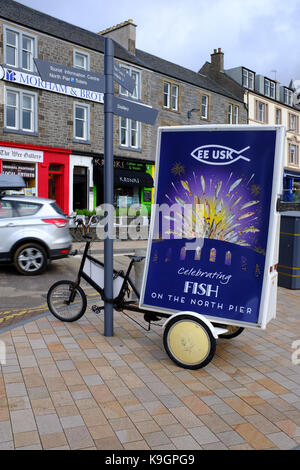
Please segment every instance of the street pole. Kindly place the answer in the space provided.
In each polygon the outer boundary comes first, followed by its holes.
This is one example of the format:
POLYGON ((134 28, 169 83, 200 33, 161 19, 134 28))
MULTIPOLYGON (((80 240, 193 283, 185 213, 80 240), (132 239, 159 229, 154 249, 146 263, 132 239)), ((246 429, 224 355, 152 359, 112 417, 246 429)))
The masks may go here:
MULTIPOLYGON (((104 72, 105 76, 104 111, 104 199, 104 203, 111 208, 113 207, 113 191, 114 187, 113 168, 113 121, 114 117, 113 110, 114 82, 113 77, 114 55, 114 47, 113 40, 109 38, 105 38, 104 72)), ((108 337, 113 336, 113 305, 110 300, 113 299, 113 211, 109 208, 106 215, 107 219, 107 224, 105 230, 106 233, 104 243, 104 291, 105 299, 109 299, 104 304, 104 335, 108 337)))

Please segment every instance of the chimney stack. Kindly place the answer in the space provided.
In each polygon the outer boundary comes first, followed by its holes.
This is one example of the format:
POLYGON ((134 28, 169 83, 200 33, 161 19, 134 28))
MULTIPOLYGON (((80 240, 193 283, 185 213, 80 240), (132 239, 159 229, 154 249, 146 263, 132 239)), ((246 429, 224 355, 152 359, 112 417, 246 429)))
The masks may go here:
POLYGON ((124 22, 111 27, 105 30, 99 32, 98 34, 103 36, 107 36, 114 40, 120 44, 126 49, 133 54, 135 54, 136 46, 135 48, 136 42, 136 25, 134 24, 132 18, 124 22))
POLYGON ((221 50, 221 48, 218 48, 218 50, 216 49, 215 48, 213 54, 211 54, 211 65, 212 69, 216 72, 224 72, 224 54, 221 50))

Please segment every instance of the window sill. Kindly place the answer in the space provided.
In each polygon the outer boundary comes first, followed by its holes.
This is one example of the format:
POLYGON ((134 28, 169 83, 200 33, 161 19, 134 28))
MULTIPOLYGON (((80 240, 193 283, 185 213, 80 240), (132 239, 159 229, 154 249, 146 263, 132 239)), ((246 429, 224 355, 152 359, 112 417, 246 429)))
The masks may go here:
POLYGON ((134 148, 127 146, 123 146, 119 145, 119 149, 121 150, 125 150, 139 153, 142 153, 142 149, 140 148, 134 148))
POLYGON ((16 129, 12 129, 3 127, 3 133, 8 133, 24 135, 33 136, 38 137, 39 136, 38 132, 27 131, 16 129))
POLYGON ((72 142, 75 143, 84 144, 91 145, 91 141, 89 140, 85 140, 73 138, 72 142))
POLYGON ((168 107, 163 106, 162 108, 163 110, 171 112, 176 114, 180 114, 180 111, 177 109, 178 110, 172 109, 168 107))

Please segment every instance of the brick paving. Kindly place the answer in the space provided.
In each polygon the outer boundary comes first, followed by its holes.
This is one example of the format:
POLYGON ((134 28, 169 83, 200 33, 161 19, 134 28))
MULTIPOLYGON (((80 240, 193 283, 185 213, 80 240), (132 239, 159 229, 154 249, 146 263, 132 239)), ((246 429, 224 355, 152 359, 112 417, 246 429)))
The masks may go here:
MULTIPOLYGON (((115 313, 115 335, 112 339, 103 336, 103 318, 88 311, 82 319, 75 323, 63 323, 48 315, 28 322, 0 334, 0 339, 7 345, 7 364, 0 367, 0 449, 91 449, 126 450, 151 449, 155 450, 244 449, 292 449, 300 444, 300 365, 292 365, 293 341, 300 340, 300 292, 279 288, 277 319, 271 322, 266 331, 249 329, 237 338, 230 340, 218 339, 216 355, 206 368, 196 371, 189 371, 178 367, 168 359, 162 345, 162 328, 155 325, 149 333, 121 314, 115 313)), ((142 315, 136 315, 135 319, 142 321, 142 315)))

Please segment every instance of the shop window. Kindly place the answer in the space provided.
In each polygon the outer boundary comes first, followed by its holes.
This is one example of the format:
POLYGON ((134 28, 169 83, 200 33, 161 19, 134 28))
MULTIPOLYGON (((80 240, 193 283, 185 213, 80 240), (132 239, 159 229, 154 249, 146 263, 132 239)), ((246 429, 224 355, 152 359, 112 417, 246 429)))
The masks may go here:
POLYGON ((90 60, 89 55, 88 53, 84 53, 80 51, 76 50, 74 50, 73 53, 73 65, 74 67, 82 70, 87 70, 87 72, 90 68, 90 60))
POLYGON ((120 146, 135 149, 140 149, 141 133, 141 124, 140 122, 125 118, 120 118, 119 122, 120 130, 120 146))
POLYGON ((5 88, 5 106, 4 127, 8 130, 32 133, 37 131, 37 93, 26 92, 12 88, 5 88))
POLYGON ((134 93, 128 93, 130 92, 121 86, 120 87, 120 95, 135 99, 141 99, 141 72, 131 67, 127 67, 123 65, 120 65, 121 68, 132 77, 135 81, 135 88, 133 92, 134 93))
POLYGON ((89 121, 90 121, 89 116, 89 105, 84 105, 80 103, 74 103, 74 139, 81 141, 88 141, 90 137, 89 134, 89 126, 90 128, 89 121))
POLYGON ((4 26, 4 61, 5 65, 12 67, 20 68, 29 71, 34 71, 35 68, 33 60, 36 56, 37 46, 37 38, 32 35, 16 29, 11 27, 4 26))

